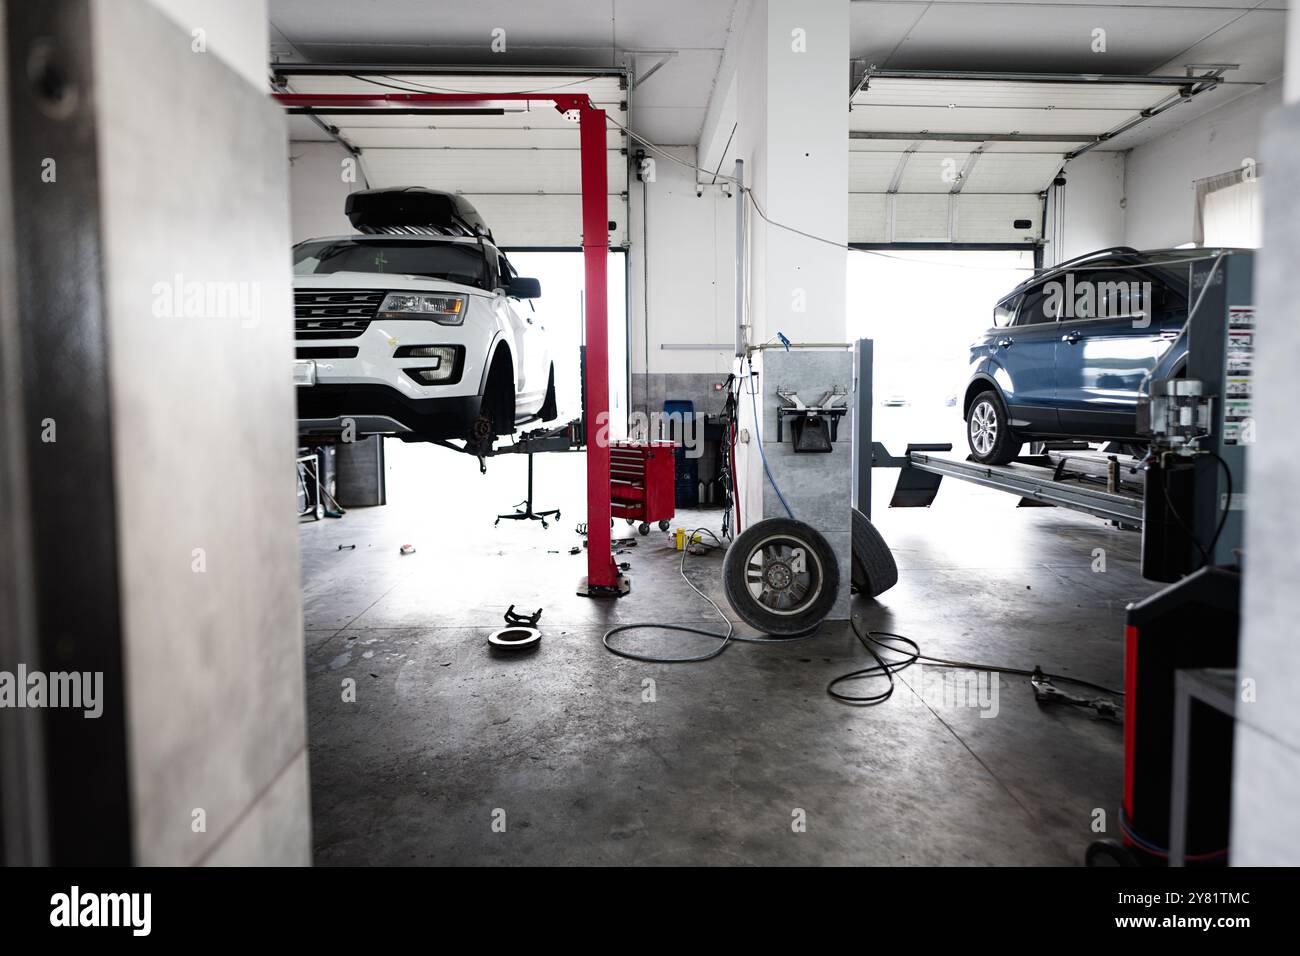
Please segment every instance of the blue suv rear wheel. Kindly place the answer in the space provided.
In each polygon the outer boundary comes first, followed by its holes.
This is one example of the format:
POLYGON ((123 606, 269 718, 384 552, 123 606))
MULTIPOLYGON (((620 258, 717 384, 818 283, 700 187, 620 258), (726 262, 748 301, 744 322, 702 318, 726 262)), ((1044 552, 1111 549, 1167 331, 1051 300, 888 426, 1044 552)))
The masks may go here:
POLYGON ((1023 442, 1011 431, 1005 406, 997 392, 990 390, 979 393, 971 403, 967 416, 967 436, 972 458, 980 463, 1001 465, 1009 463, 1019 455, 1023 442))

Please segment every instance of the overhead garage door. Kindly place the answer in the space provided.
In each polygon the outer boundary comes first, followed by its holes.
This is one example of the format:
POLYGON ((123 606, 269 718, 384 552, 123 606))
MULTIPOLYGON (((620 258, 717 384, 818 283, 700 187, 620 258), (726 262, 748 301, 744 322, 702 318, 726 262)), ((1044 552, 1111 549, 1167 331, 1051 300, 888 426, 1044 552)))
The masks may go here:
POLYGON ((977 244, 1034 243, 1042 239, 1043 196, 1070 154, 1143 117, 1143 112, 1171 98, 1169 85, 1088 81, 1058 82, 885 75, 869 75, 851 100, 849 236, 854 243, 964 243, 977 244))
POLYGON ((1061 155, 995 149, 1013 144, 994 144, 975 152, 970 143, 944 141, 851 141, 849 176, 849 241, 864 243, 943 242, 984 243, 1033 242, 1041 237, 1042 203, 1039 193, 1046 189, 1064 161, 1061 155))
MULTIPOLYGON (((321 107, 313 112, 320 121, 334 126, 342 139, 360 150, 361 167, 370 188, 417 185, 464 194, 485 218, 498 242, 508 248, 575 248, 581 245, 580 149, 578 127, 547 102, 496 101, 464 108, 454 106, 408 110, 339 111, 321 107)), ((284 66, 277 75, 293 93, 482 92, 583 92, 616 123, 627 126, 627 98, 623 74, 455 74, 420 72, 340 72, 341 67, 284 66)), ((607 135, 608 196, 611 246, 627 246, 627 169, 624 134, 611 122, 607 135)), ((292 116, 296 132, 319 135, 306 115, 292 116)))

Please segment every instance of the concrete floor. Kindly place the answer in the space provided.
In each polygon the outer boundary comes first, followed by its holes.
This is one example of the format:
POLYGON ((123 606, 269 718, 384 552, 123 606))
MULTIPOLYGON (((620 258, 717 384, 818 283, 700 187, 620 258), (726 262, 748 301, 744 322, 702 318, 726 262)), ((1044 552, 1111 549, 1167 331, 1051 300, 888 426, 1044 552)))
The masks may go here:
MULTIPOLYGON (((586 557, 568 555, 583 515, 582 455, 539 456, 537 505, 565 509, 553 526, 491 520, 522 495, 524 461, 495 460, 481 477, 475 462, 438 448, 390 444, 390 505, 301 526, 315 860, 319 864, 1078 864, 1093 833, 1094 808, 1105 810, 1111 836, 1122 783, 1122 727, 1072 708, 1039 709, 1024 677, 1000 676, 996 710, 934 700, 943 672, 907 670, 893 700, 872 709, 844 706, 824 693, 830 678, 870 662, 850 631, 841 624, 806 642, 774 647, 736 646, 704 665, 653 666, 614 657, 599 642, 605 628, 634 620, 723 625, 678 576, 678 554, 658 531, 618 558, 632 563, 633 593, 617 601, 590 601, 573 594, 586 557), (489 654, 485 638, 509 604, 544 609, 542 647, 530 656, 503 659, 489 654), (356 681, 356 702, 343 701, 346 680, 356 681)), ((1051 508, 1016 508, 1012 497, 948 481, 931 509, 887 510, 893 472, 877 472, 876 519, 900 564, 900 583, 875 602, 854 598, 860 626, 906 633, 932 655, 1057 671, 1120 687, 1124 606, 1156 589, 1137 575, 1137 535, 1051 508), (1096 549, 1104 549, 1105 572, 1094 570, 1096 549)), ((722 605, 717 553, 687 560, 688 573, 722 605)), ((648 636, 638 646, 666 653, 699 652, 706 638, 648 636)), ((691 516, 716 529, 717 512, 691 516)))

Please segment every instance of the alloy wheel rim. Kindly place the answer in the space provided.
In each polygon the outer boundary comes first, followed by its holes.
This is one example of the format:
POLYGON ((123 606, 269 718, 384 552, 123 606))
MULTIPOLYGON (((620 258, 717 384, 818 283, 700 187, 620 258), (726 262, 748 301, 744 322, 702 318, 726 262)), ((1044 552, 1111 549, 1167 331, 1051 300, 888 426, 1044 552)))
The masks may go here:
POLYGON ((971 415, 969 430, 971 443, 977 453, 981 455, 988 455, 992 450, 997 438, 997 423, 996 414, 990 402, 983 401, 976 406, 971 415))
POLYGON ((745 585, 752 598, 767 611, 780 615, 795 615, 803 612, 817 600, 824 588, 824 575, 821 561, 816 552, 808 543, 797 538, 785 536, 772 536, 761 541, 750 550, 745 562, 745 585))

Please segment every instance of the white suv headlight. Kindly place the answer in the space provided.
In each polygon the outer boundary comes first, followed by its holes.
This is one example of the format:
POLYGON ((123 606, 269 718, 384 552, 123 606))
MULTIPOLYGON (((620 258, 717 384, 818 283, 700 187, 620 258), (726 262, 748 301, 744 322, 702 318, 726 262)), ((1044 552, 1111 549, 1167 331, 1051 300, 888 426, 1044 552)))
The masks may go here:
POLYGON ((429 319, 444 325, 461 325, 464 320, 466 301, 464 296, 438 293, 431 294, 421 293, 389 292, 382 302, 378 314, 383 318, 416 319, 429 319))

